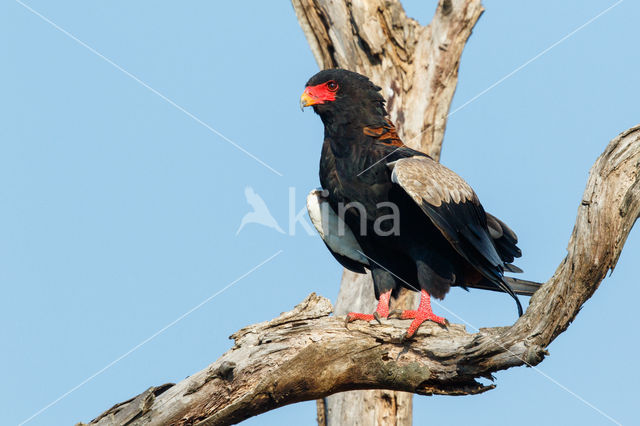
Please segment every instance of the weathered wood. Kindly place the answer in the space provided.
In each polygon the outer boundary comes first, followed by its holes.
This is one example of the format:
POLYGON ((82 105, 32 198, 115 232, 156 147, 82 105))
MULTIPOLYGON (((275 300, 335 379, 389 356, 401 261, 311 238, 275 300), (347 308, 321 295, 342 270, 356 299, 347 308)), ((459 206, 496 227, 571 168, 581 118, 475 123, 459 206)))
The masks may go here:
MULTIPOLYGON (((440 0, 430 24, 424 27, 406 15, 399 1, 387 0, 291 0, 299 21, 320 69, 339 67, 356 71, 368 76, 383 89, 391 119, 395 122, 401 138, 408 145, 439 159, 450 104, 457 84, 459 61, 466 42, 483 9, 480 0, 440 0)), ((328 425, 356 424, 360 426, 391 425, 412 425, 411 394, 372 390, 331 395, 321 405, 328 425)), ((376 305, 373 295, 371 278, 345 270, 336 307, 336 315, 343 315, 349 311, 372 312, 376 305)), ((393 308, 413 309, 417 305, 418 293, 403 292, 401 300, 392 301, 393 308)))
POLYGON ((152 388, 135 398, 115 406, 90 423, 101 425, 219 425, 235 423, 252 416, 294 402, 320 398, 336 392, 357 389, 387 389, 423 394, 469 395, 484 392, 495 387, 478 382, 477 378, 490 378, 493 372, 521 365, 533 366, 541 362, 547 353, 545 348, 573 321, 582 306, 617 262, 629 232, 640 214, 640 125, 621 134, 610 142, 591 170, 565 257, 550 280, 532 297, 528 310, 513 326, 481 329, 478 333, 468 334, 462 325, 453 324, 445 328, 430 322, 423 324, 412 341, 403 341, 402 336, 410 321, 384 320, 382 325, 356 322, 346 328, 342 317, 329 316, 333 308, 328 300, 312 294, 292 310, 271 321, 249 326, 234 334, 235 346, 209 367, 175 385, 152 388))
MULTIPOLYGON (((373 389, 343 392, 330 395, 317 402, 318 409, 325 409, 325 426, 340 425, 352 425, 363 426, 390 425, 403 426, 412 424, 412 400, 413 394, 385 389, 373 389)), ((374 295, 370 273, 364 274, 357 274, 345 269, 334 313, 338 316, 345 316, 349 311, 372 312, 375 308, 377 302, 374 295)), ((416 303, 417 293, 402 291, 397 300, 392 300, 392 308, 399 308, 412 309, 416 303)))
POLYGON ((449 108, 457 83, 460 58, 466 42, 483 10, 480 0, 440 0, 430 25, 423 26, 407 16, 398 0, 291 0, 299 21, 318 64, 321 69, 341 67, 366 75, 374 82, 383 88, 383 94, 387 101, 387 109, 405 144, 422 151, 438 160, 440 154, 449 108))

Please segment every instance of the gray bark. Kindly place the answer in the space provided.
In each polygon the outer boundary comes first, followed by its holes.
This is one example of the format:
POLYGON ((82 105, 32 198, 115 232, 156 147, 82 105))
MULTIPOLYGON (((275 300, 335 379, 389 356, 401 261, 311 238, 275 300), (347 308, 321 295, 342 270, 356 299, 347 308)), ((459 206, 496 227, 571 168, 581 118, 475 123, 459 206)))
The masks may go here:
MULTIPOLYGON (((383 88, 390 116, 405 144, 429 154, 435 159, 439 159, 450 104, 457 84, 459 62, 465 44, 483 9, 480 0, 440 0, 430 25, 423 26, 406 15, 399 1, 379 0, 291 0, 299 21, 320 69, 340 67, 363 73, 383 88)), ((412 394, 375 390, 349 392, 333 395, 318 403, 318 410, 324 413, 319 418, 328 426, 351 424, 360 426, 393 425, 412 425, 412 394)), ((350 311, 372 312, 377 304, 373 296, 371 278, 345 270, 335 310, 337 315, 343 315, 350 311)), ((392 302, 394 308, 412 309, 417 303, 417 293, 405 292, 400 299, 392 302)))
MULTIPOLYGON (((373 311, 375 304, 367 277, 345 273, 335 316, 328 300, 313 294, 290 311, 269 322, 249 326, 234 334, 235 346, 207 368, 174 385, 169 384, 151 388, 136 397, 115 406, 93 420, 90 424, 165 425, 227 425, 287 404, 319 398, 348 390, 375 389, 385 393, 357 395, 359 410, 368 410, 368 416, 333 418, 353 424, 356 418, 380 424, 407 424, 411 418, 410 398, 396 391, 423 394, 469 395, 487 391, 495 386, 478 383, 477 378, 490 378, 493 372, 521 365, 535 365, 543 360, 548 345, 569 326, 587 299, 595 292, 608 271, 614 268, 627 237, 640 212, 640 125, 613 139, 591 169, 566 256, 551 279, 532 297, 527 312, 511 327, 486 328, 469 335, 461 324, 443 328, 433 323, 425 323, 410 342, 400 339, 410 321, 388 320, 381 325, 356 322, 345 328, 343 314, 348 310, 373 311)), ((406 17, 397 1, 369 0, 292 0, 301 24, 321 68, 341 66, 369 75, 376 83, 388 89, 389 110, 405 142, 438 158, 450 102, 456 85, 459 59, 465 42, 482 11, 479 0, 441 0, 431 24, 425 27, 406 17), (402 115, 400 106, 413 115, 402 115)), ((319 421, 327 421, 327 407, 319 403, 319 421)))
POLYGON ((321 398, 341 391, 361 389, 382 389, 423 394, 469 395, 488 391, 496 385, 482 385, 477 378, 491 378, 493 372, 521 365, 535 366, 545 358, 547 346, 570 325, 584 304, 596 290, 608 272, 614 268, 630 231, 640 214, 640 125, 614 138, 592 167, 565 257, 552 277, 531 298, 529 307, 513 326, 480 329, 478 333, 468 334, 463 325, 452 324, 445 328, 431 322, 423 324, 412 341, 401 340, 410 320, 384 320, 382 325, 357 322, 345 327, 344 317, 330 316, 332 308, 328 299, 312 294, 292 310, 271 321, 249 326, 234 334, 235 346, 205 369, 174 385, 170 384, 152 388, 132 399, 116 405, 90 423, 98 425, 219 425, 230 424, 290 403, 321 398))

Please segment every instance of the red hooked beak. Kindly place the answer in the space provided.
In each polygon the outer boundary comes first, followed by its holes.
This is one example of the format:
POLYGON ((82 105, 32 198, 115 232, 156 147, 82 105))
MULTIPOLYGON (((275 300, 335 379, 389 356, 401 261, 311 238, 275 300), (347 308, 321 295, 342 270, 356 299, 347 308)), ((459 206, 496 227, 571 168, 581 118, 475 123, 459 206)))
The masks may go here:
POLYGON ((301 110, 305 107, 314 105, 323 104, 328 101, 334 101, 336 98, 337 85, 332 81, 318 85, 306 87, 300 99, 301 110), (330 83, 332 87, 329 86, 330 83))

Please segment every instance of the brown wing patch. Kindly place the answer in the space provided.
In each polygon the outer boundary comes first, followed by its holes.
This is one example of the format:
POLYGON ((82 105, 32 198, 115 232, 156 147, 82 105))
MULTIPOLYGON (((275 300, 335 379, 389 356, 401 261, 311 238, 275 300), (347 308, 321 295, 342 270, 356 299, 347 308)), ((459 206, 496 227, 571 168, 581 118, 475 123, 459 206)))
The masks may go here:
POLYGON ((386 145, 395 146, 400 147, 405 146, 399 137, 397 133, 396 129, 394 125, 390 120, 386 119, 387 124, 379 127, 370 127, 368 126, 363 128, 363 133, 368 136, 374 137, 377 141, 386 145))
POLYGON ((419 205, 424 201, 437 208, 444 203, 461 203, 469 201, 477 202, 477 198, 473 190, 462 178, 446 167, 427 157, 410 157, 387 164, 393 170, 391 178, 393 182, 399 184, 419 205))

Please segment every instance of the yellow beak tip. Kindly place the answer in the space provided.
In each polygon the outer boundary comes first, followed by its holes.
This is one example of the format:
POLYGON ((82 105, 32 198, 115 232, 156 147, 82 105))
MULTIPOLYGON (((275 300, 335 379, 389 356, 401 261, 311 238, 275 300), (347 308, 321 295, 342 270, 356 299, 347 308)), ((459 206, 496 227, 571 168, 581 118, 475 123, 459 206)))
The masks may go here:
POLYGON ((300 99, 300 104, 301 110, 305 107, 314 105, 320 103, 314 98, 305 90, 301 96, 300 99))

